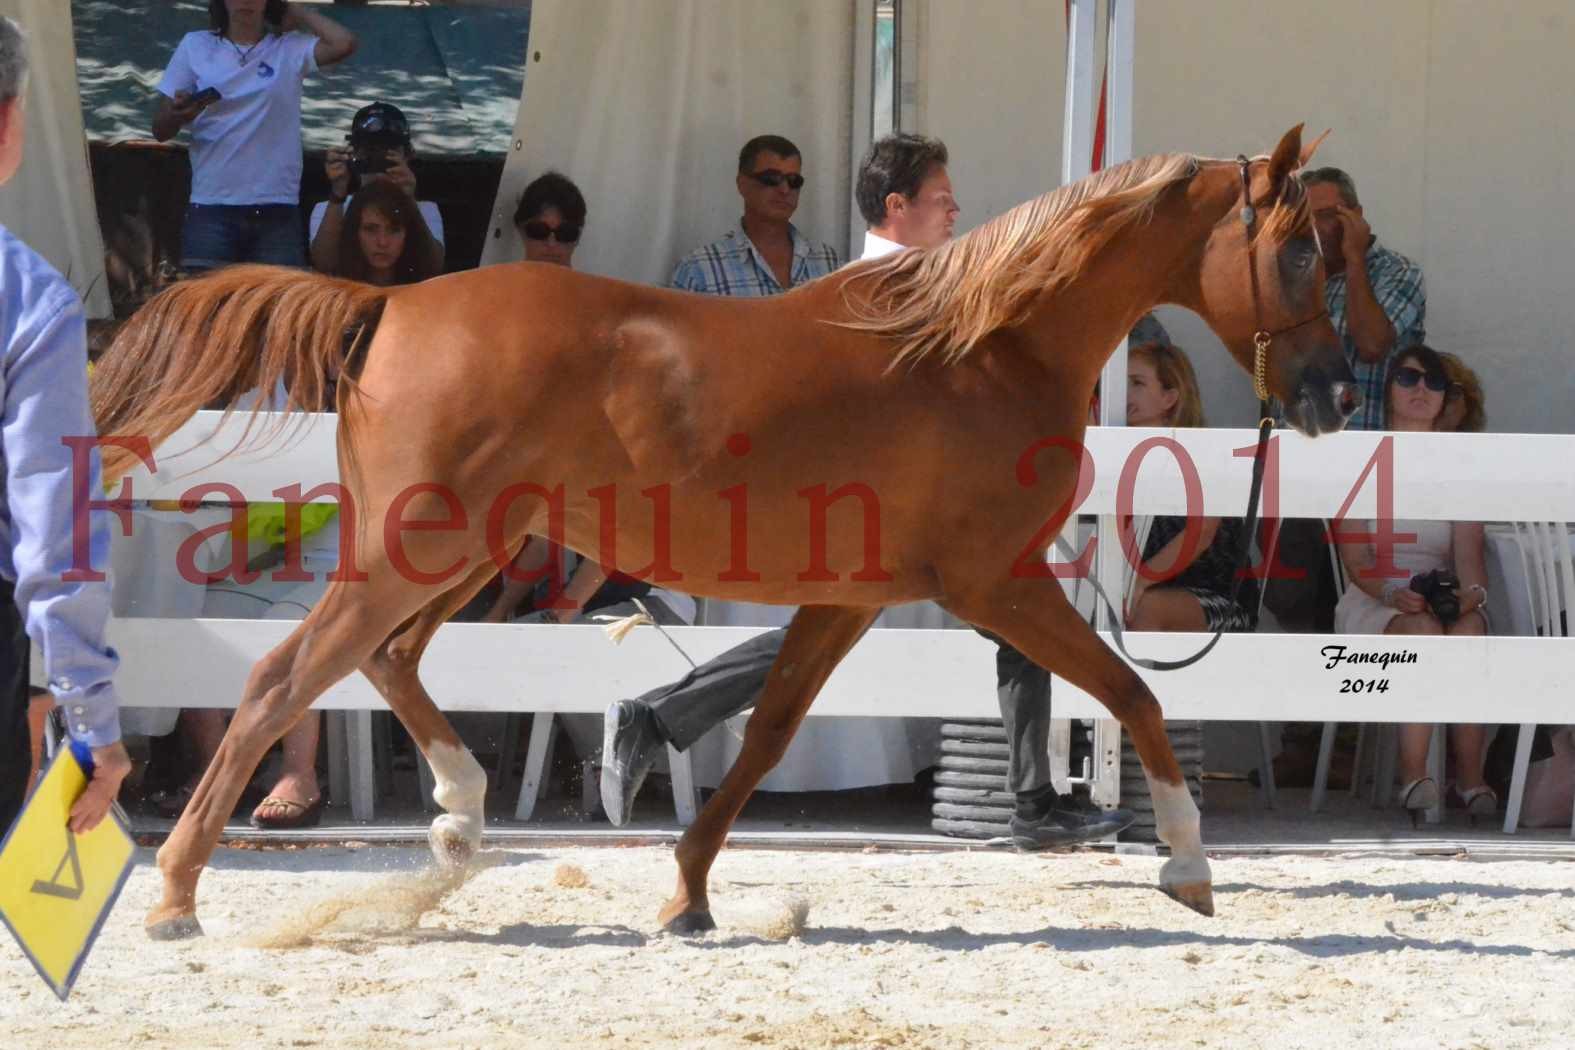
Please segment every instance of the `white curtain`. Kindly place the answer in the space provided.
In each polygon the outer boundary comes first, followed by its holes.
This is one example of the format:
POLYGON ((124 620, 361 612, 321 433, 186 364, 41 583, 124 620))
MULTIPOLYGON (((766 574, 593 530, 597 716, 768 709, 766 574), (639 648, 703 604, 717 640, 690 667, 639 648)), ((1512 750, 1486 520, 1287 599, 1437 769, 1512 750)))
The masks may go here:
POLYGON ((673 0, 639 4, 615 0, 538 0, 533 4, 523 101, 499 191, 483 264, 518 260, 523 256, 511 215, 525 184, 546 170, 558 170, 578 183, 588 202, 588 228, 574 262, 578 270, 645 283, 665 283, 680 256, 726 232, 742 213, 734 182, 738 149, 754 135, 770 133, 789 137, 803 152, 806 180, 795 223, 806 236, 848 249, 853 26, 853 0, 673 0))
POLYGON ((110 301, 104 275, 104 251, 96 213, 77 83, 71 5, 63 0, 0 0, 0 14, 16 19, 28 33, 31 74, 26 99, 26 142, 22 168, 0 191, 0 222, 55 266, 86 299, 89 317, 110 317, 110 301))

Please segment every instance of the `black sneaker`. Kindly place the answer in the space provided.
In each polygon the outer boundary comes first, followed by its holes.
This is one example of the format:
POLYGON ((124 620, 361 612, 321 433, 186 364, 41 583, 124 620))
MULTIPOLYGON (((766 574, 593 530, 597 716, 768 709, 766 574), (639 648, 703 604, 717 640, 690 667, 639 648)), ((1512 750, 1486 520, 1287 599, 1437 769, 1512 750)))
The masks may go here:
POLYGON ((1014 846, 1020 850, 1029 851, 1070 849, 1083 843, 1103 839, 1128 827, 1135 820, 1135 814, 1123 809, 1107 810, 1079 806, 1073 799, 1062 796, 1053 796, 1047 807, 1036 815, 1030 816, 1014 813, 1009 822, 1014 846))
POLYGON ((612 824, 622 826, 629 822, 635 797, 665 744, 649 705, 637 700, 625 700, 612 703, 605 712, 600 782, 602 804, 612 824))

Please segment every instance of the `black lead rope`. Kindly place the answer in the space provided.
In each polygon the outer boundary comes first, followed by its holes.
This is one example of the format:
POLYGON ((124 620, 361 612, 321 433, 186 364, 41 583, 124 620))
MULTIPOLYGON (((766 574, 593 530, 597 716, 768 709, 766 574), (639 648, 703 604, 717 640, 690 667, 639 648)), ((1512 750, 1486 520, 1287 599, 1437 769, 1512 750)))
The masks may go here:
MULTIPOLYGON (((1260 497, 1269 441, 1273 426, 1266 402, 1259 402, 1262 413, 1259 428, 1259 437, 1254 457, 1249 501, 1244 529, 1238 547, 1234 577, 1230 597, 1233 605, 1237 602, 1243 582, 1246 577, 1252 540, 1258 523, 1260 497)), ((1135 656, 1127 649, 1123 635, 1123 610, 1113 603, 1097 578, 1089 577, 1095 593, 1112 615, 1111 633, 1113 644, 1126 659, 1137 666, 1156 671, 1170 671, 1182 669, 1200 660, 1214 648, 1224 632, 1223 627, 1196 653, 1183 659, 1167 661, 1135 656)), ((1070 562, 1077 557, 1064 540, 1057 537, 1056 546, 1070 562)))
MULTIPOLYGON (((1252 541, 1258 525, 1259 505, 1270 437, 1274 424, 1270 411, 1266 381, 1267 355, 1273 337, 1319 319, 1323 313, 1272 334, 1264 329, 1255 260, 1255 211, 1250 197, 1249 159, 1238 155, 1243 205, 1240 216, 1246 228, 1250 280, 1257 326, 1254 336, 1255 357, 1253 378, 1260 409, 1259 435, 1254 457, 1245 527, 1240 537, 1230 598, 1233 605, 1238 601, 1243 581, 1247 575, 1252 541)), ((1159 671, 1179 670, 1198 662, 1214 648, 1224 633, 1223 627, 1196 653, 1183 659, 1168 661, 1134 656, 1126 647, 1123 635, 1124 610, 1113 603, 1097 578, 1090 577, 1093 588, 1112 615, 1112 641, 1119 652, 1132 663, 1142 668, 1159 671)), ((1064 540, 1058 537, 1055 545, 1070 562, 1076 557, 1064 540)), ((1136 551, 1137 559, 1141 565, 1141 551, 1136 551)))

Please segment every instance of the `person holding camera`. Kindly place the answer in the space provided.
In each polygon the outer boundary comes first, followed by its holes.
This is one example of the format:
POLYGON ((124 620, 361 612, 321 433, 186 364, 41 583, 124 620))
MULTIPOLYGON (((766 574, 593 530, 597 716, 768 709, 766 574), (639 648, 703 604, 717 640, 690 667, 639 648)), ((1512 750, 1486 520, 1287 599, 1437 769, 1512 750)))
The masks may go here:
POLYGON ((442 273, 444 262, 444 230, 440 210, 435 202, 418 200, 416 177, 409 163, 414 155, 408 123, 401 109, 380 100, 357 111, 346 139, 347 147, 327 150, 324 169, 330 186, 330 199, 314 206, 309 222, 310 254, 313 268, 325 274, 344 275, 345 261, 341 254, 344 227, 357 189, 382 181, 391 183, 415 201, 430 237, 422 246, 424 255, 419 268, 432 274, 442 273))
MULTIPOLYGON (((1346 523, 1344 531, 1371 534, 1353 542, 1336 537, 1348 584, 1335 609, 1334 630, 1342 634, 1482 636, 1487 633, 1484 531, 1482 523, 1398 520, 1391 522, 1346 523), (1371 538, 1380 538, 1385 527, 1398 537, 1392 545, 1392 563, 1403 575, 1395 579, 1373 572, 1379 560, 1371 538)), ((1451 385, 1445 362, 1437 352, 1422 344, 1401 351, 1388 374, 1383 405, 1393 430, 1432 432, 1441 429, 1451 385)), ((1455 725, 1451 735, 1457 766, 1457 791, 1471 816, 1490 816, 1497 810, 1498 798, 1482 777, 1488 736, 1483 725, 1455 725)), ((1429 725, 1400 726, 1400 803, 1415 814, 1438 804, 1441 788, 1425 771, 1432 731, 1429 725)))
POLYGON ((305 266, 298 210, 302 166, 301 135, 302 83, 305 77, 352 54, 358 45, 354 35, 310 6, 278 0, 209 0, 210 30, 185 34, 159 83, 161 101, 151 127, 155 139, 164 143, 190 125, 192 185, 182 233, 182 269, 198 272, 237 262, 258 262, 292 266, 305 266))
POLYGON ((1385 379, 1394 353, 1425 341, 1426 292, 1422 269, 1417 263, 1380 243, 1365 218, 1352 177, 1340 168, 1325 167, 1301 172, 1298 177, 1305 187, 1326 272, 1325 297, 1331 323, 1342 339, 1346 357, 1361 388, 1364 403, 1346 425, 1347 430, 1384 430, 1385 379))

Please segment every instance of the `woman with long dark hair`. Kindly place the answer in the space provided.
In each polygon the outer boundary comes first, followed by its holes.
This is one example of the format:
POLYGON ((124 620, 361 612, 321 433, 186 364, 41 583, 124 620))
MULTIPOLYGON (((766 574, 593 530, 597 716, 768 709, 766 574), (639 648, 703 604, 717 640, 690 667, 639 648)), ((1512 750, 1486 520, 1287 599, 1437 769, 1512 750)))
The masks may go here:
POLYGON ((307 264, 298 207, 302 162, 301 139, 301 99, 303 78, 352 54, 357 40, 348 30, 318 12, 317 5, 290 4, 284 0, 209 0, 209 29, 185 34, 158 85, 163 98, 153 121, 153 136, 160 142, 174 138, 184 126, 191 125, 192 188, 182 232, 182 269, 197 272, 236 262, 260 262, 298 266, 307 264))
POLYGON ((433 264, 437 256, 432 235, 416 203, 403 189, 384 179, 365 184, 353 198, 342 229, 338 258, 338 275, 382 286, 413 283, 435 276, 439 271, 433 264))

